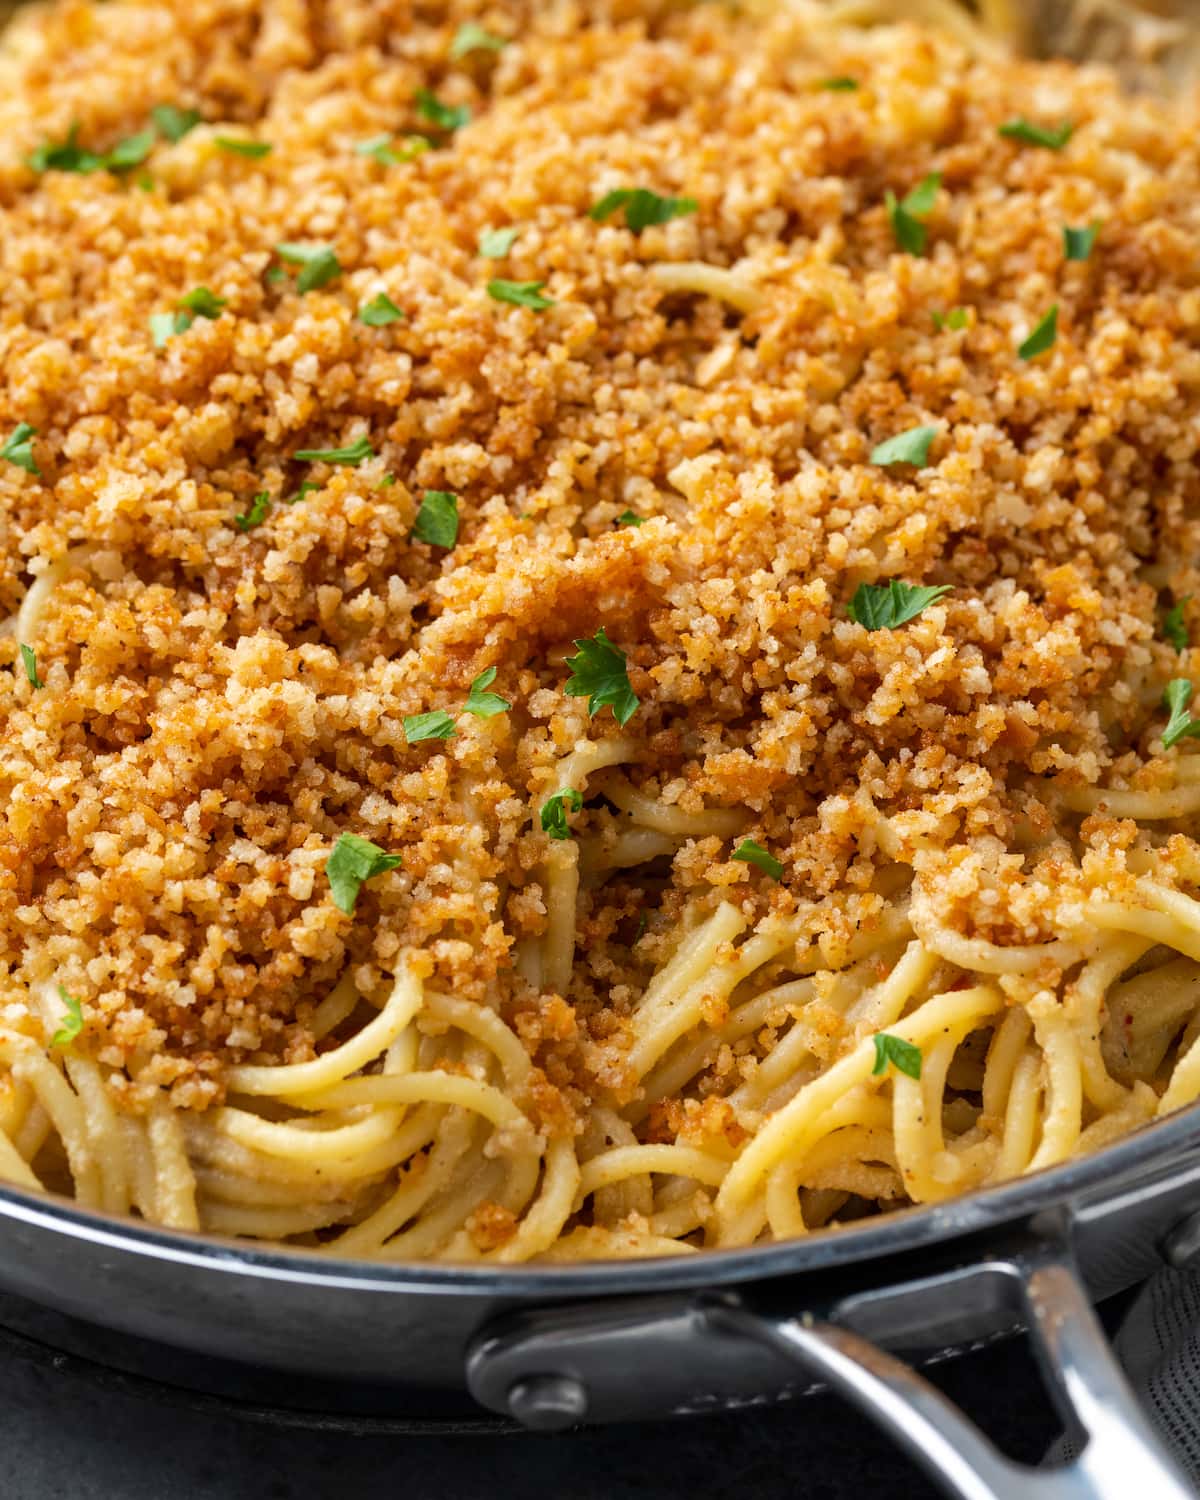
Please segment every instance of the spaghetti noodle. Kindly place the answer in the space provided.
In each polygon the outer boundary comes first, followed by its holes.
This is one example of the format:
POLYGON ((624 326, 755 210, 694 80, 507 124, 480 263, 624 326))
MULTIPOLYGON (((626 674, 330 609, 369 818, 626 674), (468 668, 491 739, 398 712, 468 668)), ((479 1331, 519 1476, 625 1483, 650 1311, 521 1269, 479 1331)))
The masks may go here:
POLYGON ((1010 6, 928 3, 919 26, 858 29, 885 8, 494 4, 204 0, 187 5, 63 2, 15 22, 0 60, 0 424, 0 1113, 0 1179, 180 1229, 274 1240, 345 1256, 509 1261, 670 1254, 801 1234, 908 1203, 931 1203, 1089 1152, 1200 1095, 1200 766, 1191 742, 1189 597, 1200 594, 1200 151, 1192 106, 1125 97, 1105 72, 1009 58, 1023 37, 1010 6))

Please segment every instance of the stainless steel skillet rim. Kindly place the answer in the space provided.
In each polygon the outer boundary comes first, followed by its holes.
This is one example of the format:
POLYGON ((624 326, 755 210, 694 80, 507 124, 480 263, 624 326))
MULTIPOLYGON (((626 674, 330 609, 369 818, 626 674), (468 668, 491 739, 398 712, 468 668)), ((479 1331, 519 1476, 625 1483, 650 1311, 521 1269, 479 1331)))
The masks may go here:
POLYGON ((1106 1183, 1116 1196, 1147 1169, 1165 1169, 1200 1147, 1199 1104, 1144 1127, 1097 1153, 937 1204, 915 1206, 849 1226, 783 1242, 655 1259, 590 1261, 560 1265, 490 1266, 338 1259, 299 1247, 276 1247, 158 1227, 80 1207, 71 1200, 0 1184, 0 1246, 5 1220, 22 1223, 100 1248, 192 1268, 269 1281, 301 1282, 317 1286, 450 1295, 466 1291, 521 1298, 704 1289, 821 1270, 835 1270, 997 1229, 1083 1196, 1104 1205, 1106 1183))

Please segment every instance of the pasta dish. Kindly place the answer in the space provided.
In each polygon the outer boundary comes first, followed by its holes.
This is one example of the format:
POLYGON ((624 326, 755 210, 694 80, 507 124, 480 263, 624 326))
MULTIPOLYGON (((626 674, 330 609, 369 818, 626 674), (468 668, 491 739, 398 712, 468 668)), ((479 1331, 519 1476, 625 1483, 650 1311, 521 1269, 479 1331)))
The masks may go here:
POLYGON ((17 15, 0 62, 0 1180, 166 1226, 288 1243, 346 1257, 511 1261, 683 1253, 803 1234, 902 1206, 935 1202, 1090 1152, 1200 1095, 1200 706, 1200 192, 1196 104, 1127 91, 1111 70, 1015 55, 1009 6, 921 8, 925 23, 879 24, 881 6, 668 4, 655 0, 191 0, 58 0, 17 15))

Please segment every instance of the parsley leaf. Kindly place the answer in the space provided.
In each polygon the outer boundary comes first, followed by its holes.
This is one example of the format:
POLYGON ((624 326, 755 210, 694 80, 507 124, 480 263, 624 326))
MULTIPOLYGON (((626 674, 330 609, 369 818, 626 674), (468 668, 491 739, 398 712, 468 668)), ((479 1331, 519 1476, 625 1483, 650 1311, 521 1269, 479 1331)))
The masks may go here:
POLYGON ((875 1059, 871 1074, 876 1076, 884 1074, 889 1064, 893 1064, 898 1071, 915 1080, 919 1080, 921 1075, 922 1057, 920 1048, 896 1036, 884 1032, 874 1035, 875 1059))
POLYGON ((545 285, 545 281, 535 281, 521 282, 495 278, 490 280, 487 285, 488 294, 495 300, 541 311, 555 305, 555 300, 541 294, 541 288, 545 285))
POLYGON ((1056 342, 1057 328, 1058 305, 1054 304, 1024 341, 1018 347, 1018 355, 1023 360, 1031 360, 1048 351, 1056 342))
POLYGON ((1016 117, 998 126, 998 135, 1026 144, 1053 150, 1060 150, 1068 143, 1074 132, 1075 126, 1069 122, 1063 122, 1060 126, 1052 128, 1039 126, 1028 121, 1023 117, 1016 117))
POLYGON ((256 494, 247 513, 235 515, 234 519, 237 526, 243 533, 263 523, 271 510, 271 500, 268 492, 264 491, 256 494))
POLYGON ((403 727, 406 740, 410 745, 432 739, 442 740, 451 738, 456 736, 455 719, 446 711, 433 711, 403 718, 403 727))
POLYGON ((145 161, 156 144, 156 132, 152 129, 147 129, 117 143, 104 159, 105 166, 110 170, 116 172, 129 170, 145 161))
POLYGON ((632 527, 637 528, 645 524, 645 518, 639 516, 629 508, 616 518, 616 525, 619 527, 632 527))
POLYGON ((1064 257, 1070 261, 1088 261, 1100 227, 1097 222, 1088 226, 1079 228, 1063 227, 1064 257))
POLYGON ((240 137, 217 135, 214 139, 214 144, 223 151, 250 159, 261 159, 270 154, 274 148, 271 143, 240 137))
POLYGON ((505 258, 509 253, 520 232, 517 227, 510 226, 501 228, 487 229, 481 233, 478 243, 478 252, 481 257, 494 260, 505 258))
POLYGON ((1163 749, 1172 747, 1180 738, 1200 736, 1200 721, 1193 718, 1188 708, 1193 692, 1192 682, 1188 679, 1177 678, 1169 681, 1164 692, 1163 701, 1170 711, 1168 723, 1162 733, 1163 749))
POLYGON ((511 708, 510 702, 497 694, 487 691, 496 678, 497 670, 494 666, 486 669, 472 681, 464 708, 465 711, 484 719, 491 718, 507 711, 511 708))
POLYGON ((412 529, 412 536, 431 545, 448 549, 453 547, 457 540, 459 525, 458 496, 450 492, 430 490, 425 492, 412 529))
POLYGON ((885 204, 897 245, 908 253, 919 256, 924 253, 927 240, 927 228, 923 221, 932 212, 941 184, 941 173, 933 173, 928 175, 900 201, 890 189, 885 193, 885 204))
POLYGON ((955 331, 959 331, 968 327, 969 315, 966 307, 954 307, 944 314, 934 311, 932 315, 935 327, 939 330, 949 329, 955 331))
POLYGON ((19 649, 26 676, 31 686, 35 689, 41 689, 45 686, 38 674, 36 662, 36 655, 34 649, 28 645, 21 643, 19 649))
POLYGON ((202 117, 197 111, 190 109, 182 109, 172 104, 161 104, 150 109, 151 117, 159 133, 171 143, 176 143, 182 139, 201 122, 202 117))
POLYGON ((294 242, 280 242, 275 247, 276 253, 285 261, 302 267, 296 283, 297 289, 301 294, 320 288, 339 276, 342 268, 332 247, 294 242))
POLYGON ((343 832, 338 838, 326 862, 326 871, 334 903, 343 913, 352 915, 362 883, 402 864, 402 856, 387 853, 375 844, 357 835, 343 832))
POLYGON ((451 60, 456 61, 474 51, 484 51, 499 52, 508 44, 508 40, 492 33, 477 22, 469 21, 460 25, 451 44, 449 54, 451 60))
POLYGON ((733 860, 753 864, 775 880, 779 882, 783 873, 784 866, 764 848, 754 840, 746 839, 741 842, 731 855, 733 860))
POLYGON ((1185 607, 1192 597, 1190 593, 1178 599, 1166 613, 1163 618, 1161 630, 1163 638, 1173 645, 1178 653, 1187 649, 1190 643, 1188 630, 1185 618, 1185 607))
POLYGON ((433 124, 437 129, 452 132, 466 125, 471 120, 471 111, 468 105, 449 105, 442 102, 429 89, 421 88, 414 97, 418 113, 433 124))
POLYGON ((353 467, 374 456, 374 449, 369 439, 365 435, 361 435, 351 444, 342 448, 297 450, 293 455, 296 460, 307 462, 322 462, 353 467))
POLYGON ((19 422, 0 450, 0 457, 31 474, 40 477, 41 473, 34 456, 32 440, 36 434, 36 429, 26 422, 19 422))
POLYGON ((564 841, 573 837, 567 819, 567 808, 576 813, 582 808, 583 798, 579 791, 568 788, 553 794, 543 805, 540 811, 540 822, 542 830, 551 840, 564 841))
POLYGON ((589 209, 589 218, 599 223, 619 209, 624 209, 626 226, 636 235, 648 227, 663 224, 675 218, 692 214, 698 211, 698 203, 690 197, 664 197, 644 188, 619 188, 611 191, 589 209))
POLYGON ((935 425, 926 425, 906 430, 875 446, 870 455, 870 463, 885 467, 900 463, 911 463, 919 467, 927 466, 930 447, 940 428, 935 425))
POLYGON ((218 319, 228 300, 218 296, 205 286, 201 285, 188 292, 178 300, 177 306, 191 312, 197 316, 212 320, 218 319))
POLYGON ((61 982, 57 987, 59 997, 63 1004, 66 1012, 59 1027, 52 1036, 50 1046, 55 1047, 66 1046, 75 1040, 82 1031, 83 1023, 81 1001, 67 992, 61 982))
POLYGON ((393 145, 391 137, 385 134, 356 144, 354 149, 357 154, 370 157, 382 165, 387 166, 404 164, 411 161, 431 148, 431 142, 423 136, 413 135, 405 138, 405 143, 398 147, 393 145))
POLYGON ((594 716, 606 705, 611 705, 615 719, 623 727, 639 707, 639 700, 632 690, 628 675, 626 654, 611 642, 603 626, 592 639, 576 639, 574 643, 580 653, 567 659, 565 663, 571 673, 564 690, 569 697, 588 697, 588 716, 594 716))
POLYGON ((36 147, 26 160, 32 171, 40 173, 50 170, 87 174, 104 169, 107 160, 104 156, 78 145, 79 126, 77 121, 71 126, 65 141, 59 143, 47 142, 36 147))
POLYGON ((319 482, 306 480, 301 482, 295 495, 291 496, 288 502, 290 504, 294 504, 304 500, 308 493, 315 492, 319 492, 323 487, 319 482))
POLYGON ((153 313, 148 320, 153 346, 162 349, 170 338, 186 331, 191 327, 194 319, 191 314, 183 310, 153 313))
POLYGON ((405 318, 404 312, 384 293, 380 293, 370 301, 362 306, 358 312, 358 319, 368 327, 382 327, 405 318))
POLYGON ((823 80, 818 86, 821 90, 828 91, 843 92, 856 91, 859 87, 858 81, 852 77, 846 76, 838 76, 823 80))
POLYGON ((176 311, 152 314, 149 321, 154 346, 161 349, 170 338, 188 330, 198 316, 213 320, 218 318, 227 301, 203 286, 198 286, 179 299, 176 304, 176 311))
POLYGON ((861 583, 847 607, 847 612, 851 619, 868 630, 893 629, 915 618, 928 607, 952 591, 951 586, 916 586, 894 579, 880 585, 861 583))

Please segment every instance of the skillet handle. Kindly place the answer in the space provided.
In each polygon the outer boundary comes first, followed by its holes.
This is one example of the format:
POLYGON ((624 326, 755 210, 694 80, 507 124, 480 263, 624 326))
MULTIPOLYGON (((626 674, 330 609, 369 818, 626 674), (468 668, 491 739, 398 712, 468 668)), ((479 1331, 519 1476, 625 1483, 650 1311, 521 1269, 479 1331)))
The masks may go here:
POLYGON ((1078 1275, 1069 1250, 1055 1244, 1037 1243, 1003 1259, 972 1268, 958 1285, 964 1290, 980 1278, 1005 1277, 1022 1313, 1050 1391, 1080 1451, 1074 1460, 1055 1469, 1035 1469, 1009 1460, 959 1410, 916 1371, 848 1328, 772 1311, 737 1297, 708 1303, 707 1313, 716 1326, 766 1345, 794 1361, 851 1400, 911 1454, 950 1495, 962 1500, 1151 1500, 1196 1500, 1194 1491, 1146 1417, 1116 1361, 1078 1275))

